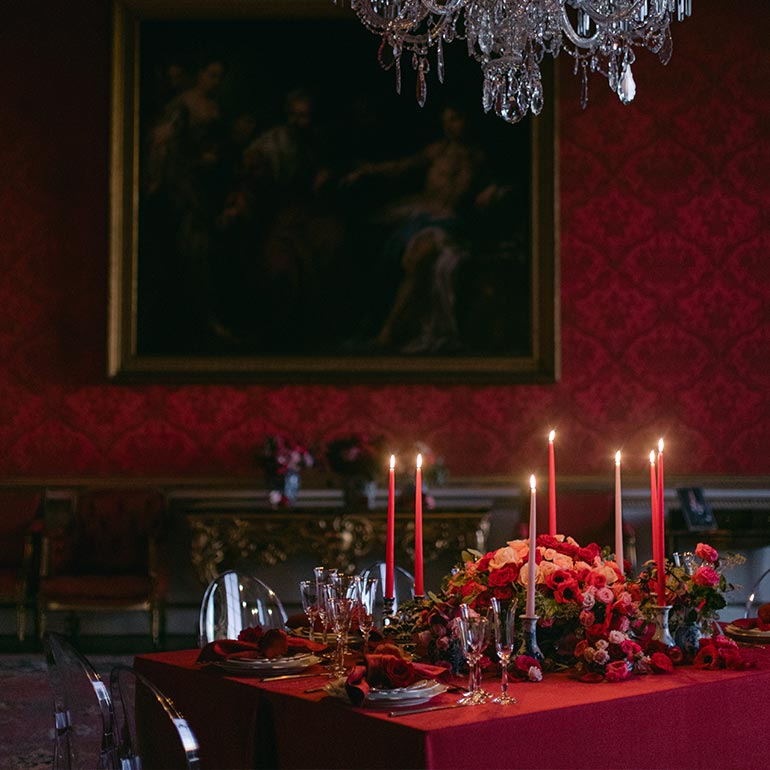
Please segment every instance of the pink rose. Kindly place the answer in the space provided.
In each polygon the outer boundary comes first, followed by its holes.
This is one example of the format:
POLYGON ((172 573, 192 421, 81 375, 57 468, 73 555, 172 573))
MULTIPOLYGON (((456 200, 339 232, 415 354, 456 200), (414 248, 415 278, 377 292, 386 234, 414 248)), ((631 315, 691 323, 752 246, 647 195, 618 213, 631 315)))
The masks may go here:
POLYGON ((605 586, 597 589, 595 596, 597 600, 604 604, 611 604, 614 600, 614 595, 612 591, 609 587, 605 586))
POLYGON ((693 577, 693 581, 696 585, 708 587, 713 587, 718 585, 720 581, 720 576, 714 568, 710 566, 703 565, 697 569, 693 577))
POLYGON ((697 557, 706 562, 715 563, 719 557, 718 552, 710 545, 703 543, 698 543, 695 552, 697 557))

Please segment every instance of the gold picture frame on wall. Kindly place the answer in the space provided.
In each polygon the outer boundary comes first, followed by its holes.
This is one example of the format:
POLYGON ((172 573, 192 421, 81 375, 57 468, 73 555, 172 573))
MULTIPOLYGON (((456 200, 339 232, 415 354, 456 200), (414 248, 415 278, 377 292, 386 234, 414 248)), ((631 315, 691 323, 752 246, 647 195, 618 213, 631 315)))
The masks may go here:
POLYGON ((383 72, 378 62, 379 40, 364 29, 351 13, 327 0, 252 3, 185 1, 116 0, 114 5, 111 146, 111 269, 108 374, 119 381, 386 382, 550 382, 559 377, 556 83, 550 68, 544 71, 546 103, 541 115, 511 126, 481 110, 481 71, 460 42, 447 48, 446 83, 430 79, 426 107, 415 104, 413 73, 404 66, 402 95, 396 94, 393 72, 383 72))

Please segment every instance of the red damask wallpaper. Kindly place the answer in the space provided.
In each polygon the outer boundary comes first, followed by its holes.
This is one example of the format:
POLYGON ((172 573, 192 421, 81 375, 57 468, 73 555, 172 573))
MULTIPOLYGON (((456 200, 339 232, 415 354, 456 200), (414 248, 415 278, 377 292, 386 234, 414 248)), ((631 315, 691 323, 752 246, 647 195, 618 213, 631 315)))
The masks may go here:
POLYGON ((547 429, 558 428, 558 468, 566 474, 611 474, 611 456, 623 446, 629 470, 644 471, 646 455, 659 435, 666 436, 670 474, 767 474, 770 467, 770 317, 770 48, 770 18, 763 0, 746 0, 729 8, 713 0, 696 2, 693 17, 674 29, 674 56, 667 68, 644 52, 635 70, 638 88, 635 104, 623 108, 600 77, 592 79, 589 109, 582 111, 568 60, 561 63, 562 379, 557 385, 493 387, 171 386, 117 386, 106 380, 108 201, 109 3, 86 0, 62 4, 34 0, 5 9, 0 39, 2 106, 0 117, 0 475, 6 476, 85 475, 247 475, 255 471, 254 450, 267 433, 282 431, 316 445, 350 429, 384 434, 395 447, 420 439, 444 456, 452 475, 525 474, 545 467, 547 429))

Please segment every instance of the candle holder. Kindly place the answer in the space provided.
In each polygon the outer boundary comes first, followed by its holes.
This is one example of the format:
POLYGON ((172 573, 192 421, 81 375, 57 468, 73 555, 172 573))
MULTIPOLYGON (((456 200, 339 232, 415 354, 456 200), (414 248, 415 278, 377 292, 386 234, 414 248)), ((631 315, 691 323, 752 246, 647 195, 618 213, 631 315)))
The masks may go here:
POLYGON ((395 598, 383 597, 383 627, 394 625, 396 621, 394 613, 395 598))
POLYGON ((667 647, 671 647, 675 646, 675 641, 671 635, 669 629, 669 613, 672 608, 671 604, 666 606, 653 606, 654 614, 655 631, 651 639, 661 643, 667 647))
POLYGON ((537 622, 540 616, 534 615, 531 616, 523 614, 519 616, 522 621, 523 631, 523 637, 522 644, 519 650, 519 655, 525 655, 533 658, 542 663, 544 656, 538 645, 537 638, 537 622))

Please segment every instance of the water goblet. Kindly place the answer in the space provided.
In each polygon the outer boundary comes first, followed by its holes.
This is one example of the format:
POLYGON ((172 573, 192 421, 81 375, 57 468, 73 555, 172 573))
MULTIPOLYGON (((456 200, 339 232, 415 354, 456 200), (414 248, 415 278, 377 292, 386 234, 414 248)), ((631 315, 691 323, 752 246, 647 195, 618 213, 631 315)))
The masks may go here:
POLYGON ((495 703, 504 704, 517 704, 516 698, 508 694, 508 667, 515 643, 515 621, 517 604, 516 600, 504 601, 492 597, 491 604, 493 630, 496 650, 501 664, 501 694, 491 700, 495 703))
POLYGON ((316 619, 319 615, 319 600, 317 584, 315 580, 301 580, 299 584, 302 606, 309 623, 309 640, 314 642, 314 628, 316 619))
POLYGON ((476 705, 487 702, 491 696, 480 687, 480 661, 489 640, 489 623, 486 617, 469 614, 456 620, 457 634, 465 654, 470 669, 468 691, 457 702, 463 705, 476 705))

